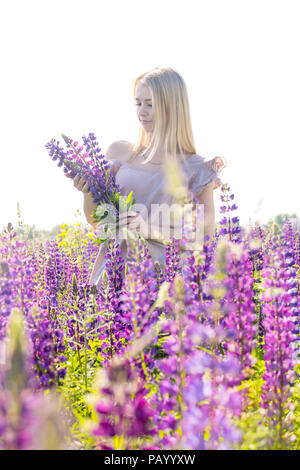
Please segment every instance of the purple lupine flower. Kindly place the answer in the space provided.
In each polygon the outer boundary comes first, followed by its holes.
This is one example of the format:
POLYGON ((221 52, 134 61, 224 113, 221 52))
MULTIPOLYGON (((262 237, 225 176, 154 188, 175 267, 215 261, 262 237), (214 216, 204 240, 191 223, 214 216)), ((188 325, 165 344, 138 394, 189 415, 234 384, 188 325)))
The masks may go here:
POLYGON ((194 253, 192 254, 186 257, 184 265, 182 269, 182 274, 185 282, 185 286, 187 287, 189 295, 191 296, 191 300, 195 300, 202 301, 203 286, 202 283, 203 259, 203 255, 200 260, 199 254, 197 258, 197 264, 194 253))
POLYGON ((32 366, 37 388, 49 388, 58 385, 65 376, 66 370, 63 364, 66 360, 65 354, 64 334, 56 321, 52 319, 50 314, 47 310, 33 307, 26 319, 29 329, 30 337, 32 344, 32 366))
POLYGON ((44 394, 35 392, 30 389, 31 381, 29 366, 30 360, 27 349, 28 342, 23 314, 20 309, 14 308, 9 319, 8 340, 9 348, 8 361, 0 385, 0 449, 9 450, 45 449, 62 448, 64 438, 61 426, 62 410, 59 411, 57 404, 50 395, 46 396, 44 394))
POLYGON ((252 352, 256 345, 255 337, 256 335, 256 324, 255 304, 253 301, 253 288, 252 265, 245 246, 241 244, 237 245, 227 242, 225 247, 220 248, 221 264, 223 261, 225 248, 225 267, 224 265, 225 276, 222 281, 222 285, 226 288, 226 292, 223 298, 223 306, 224 314, 223 323, 224 327, 233 333, 234 337, 226 345, 226 349, 231 352, 229 353, 239 361, 241 369, 241 375, 239 380, 245 379, 254 360, 252 352))
MULTIPOLYGON (((67 146, 67 151, 60 147, 59 142, 53 139, 45 145, 53 161, 58 160, 58 165, 63 166, 65 174, 73 179, 77 175, 84 176, 87 182, 94 201, 97 206, 92 216, 95 221, 104 224, 105 228, 100 238, 97 239, 98 243, 107 242, 107 233, 108 227, 114 231, 119 212, 126 210, 128 211, 135 202, 134 198, 125 198, 121 195, 120 188, 116 182, 114 175, 109 167, 110 165, 101 153, 101 149, 93 133, 89 133, 88 136, 83 136, 83 146, 78 146, 78 142, 73 142, 73 140, 63 135, 62 136, 67 146), (85 147, 85 153, 82 152, 85 147)), ((111 237, 111 233, 109 233, 109 238, 111 237)))
POLYGON ((167 321, 160 331, 166 336, 160 336, 163 340, 161 345, 162 351, 166 357, 155 361, 156 368, 160 370, 162 374, 159 384, 158 393, 152 397, 151 403, 156 408, 158 413, 154 418, 154 423, 163 436, 157 442, 158 448, 172 448, 179 443, 180 437, 178 428, 179 424, 179 420, 183 410, 182 395, 182 391, 186 380, 185 365, 192 351, 193 345, 191 337, 187 332, 192 330, 199 313, 197 309, 197 305, 193 305, 193 300, 184 286, 184 279, 180 276, 176 276, 169 288, 169 296, 170 300, 165 302, 164 311, 167 321))
POLYGON ((122 273, 124 269, 124 260, 121 255, 122 253, 118 243, 112 240, 108 240, 107 251, 105 255, 106 260, 106 268, 101 281, 101 288, 99 289, 98 302, 100 309, 104 313, 98 316, 99 328, 99 338, 102 342, 101 349, 103 356, 107 359, 111 359, 114 354, 125 346, 121 338, 127 338, 127 333, 126 328, 124 329, 122 320, 120 292, 122 292, 123 280, 122 273))
POLYGON ((266 230, 260 225, 258 224, 256 224, 255 227, 256 238, 258 238, 263 242, 265 241, 267 234, 266 230))
POLYGON ((224 216, 220 222, 220 224, 222 227, 220 230, 220 235, 224 236, 227 235, 229 240, 239 244, 241 238, 240 231, 241 233, 241 228, 239 224, 239 219, 237 216, 233 217, 231 215, 232 212, 238 209, 238 207, 235 203, 231 204, 231 202, 234 198, 234 194, 230 193, 230 188, 228 184, 223 184, 221 187, 221 194, 220 198, 223 203, 227 204, 220 207, 220 213, 228 215, 224 216))
POLYGON ((67 319, 66 323, 67 327, 67 339, 69 346, 77 351, 80 363, 80 351, 81 345, 84 346, 87 332, 93 328, 95 320, 93 315, 87 315, 87 308, 90 297, 92 293, 92 285, 78 283, 76 274, 73 272, 71 285, 69 287, 68 307, 66 308, 67 319))
POLYGON ((23 389, 16 400, 11 391, 7 390, 0 390, 0 449, 5 450, 32 450, 40 448, 39 443, 39 436, 43 436, 43 431, 42 427, 47 424, 42 418, 42 413, 46 411, 48 403, 44 396, 29 389, 23 389))
POLYGON ((262 270, 264 263, 264 251, 263 244, 266 236, 262 228, 258 225, 256 225, 254 230, 250 232, 247 238, 249 255, 251 259, 253 267, 253 272, 262 270))
POLYGON ((220 326, 214 326, 193 322, 187 331, 187 335, 192 341, 193 345, 191 352, 185 365, 186 381, 183 391, 183 400, 185 404, 181 422, 182 436, 181 445, 185 449, 228 449, 242 438, 241 434, 232 422, 232 418, 240 415, 242 407, 242 396, 231 387, 236 381, 240 374, 240 366, 238 360, 230 354, 224 357, 216 353, 216 346, 227 340, 230 340, 230 333, 220 326), (206 350, 198 350, 198 346, 203 346, 206 350))
POLYGON ((129 360, 125 357, 121 358, 115 357, 108 366, 100 371, 97 382, 101 397, 95 408, 99 416, 99 420, 97 426, 93 431, 98 447, 102 449, 115 449, 113 436, 122 436, 123 442, 122 449, 132 449, 137 447, 137 438, 150 438, 157 433, 152 422, 152 418, 155 414, 155 410, 150 405, 146 396, 147 392, 144 382, 136 377, 132 366, 129 360))
POLYGON ((226 339, 228 333, 220 327, 216 330, 206 325, 201 325, 198 320, 199 313, 203 313, 203 305, 198 305, 190 298, 181 278, 177 276, 169 291, 172 300, 165 307, 165 313, 169 320, 163 327, 162 331, 168 333, 162 344, 163 350, 168 356, 156 362, 156 366, 161 372, 162 376, 157 394, 153 396, 151 404, 157 409, 158 414, 154 416, 153 421, 162 437, 156 441, 158 448, 179 448, 180 444, 190 449, 215 448, 226 448, 242 436, 230 421, 230 417, 240 413, 241 401, 239 394, 227 388, 234 380, 239 371, 238 361, 232 357, 223 359, 218 356, 212 356, 197 350, 198 346, 207 347, 210 343, 214 345, 226 339), (209 398, 209 404, 198 407, 202 387, 207 390, 205 398, 209 398), (206 446, 199 444, 198 436, 203 439, 208 427, 212 436, 206 446), (205 383, 203 377, 205 372, 213 378, 205 383), (180 427, 185 438, 183 442, 178 431, 180 427), (201 362, 197 355, 201 354, 201 362), (205 423, 204 429, 200 427, 205 423), (194 442, 189 441, 194 437, 194 442), (209 389, 212 393, 207 394, 209 389), (222 410, 227 407, 227 411, 222 410))
POLYGON ((132 323, 136 322, 136 336, 143 334, 149 327, 155 323, 160 312, 157 310, 151 312, 151 317, 145 316, 156 300, 159 287, 159 282, 156 275, 157 272, 153 258, 150 252, 146 241, 142 239, 131 240, 128 248, 127 271, 122 297, 128 300, 127 309, 123 302, 123 312, 129 309, 132 313, 134 309, 133 300, 134 286, 136 286, 144 300, 140 299, 139 306, 131 317, 132 323))
POLYGON ((112 174, 107 175, 108 163, 100 152, 101 150, 97 146, 94 134, 90 133, 88 137, 83 136, 84 145, 86 148, 86 152, 82 154, 83 146, 78 147, 78 143, 73 141, 67 137, 63 135, 63 138, 67 145, 68 151, 64 151, 63 147, 59 147, 59 141, 53 139, 44 146, 49 150, 49 155, 53 161, 59 160, 58 165, 63 167, 66 174, 73 179, 78 174, 81 176, 86 176, 90 190, 93 195, 95 204, 103 201, 110 202, 106 186, 107 176, 109 185, 113 186, 110 190, 114 190, 119 193, 119 188, 116 184, 112 174))
MULTIPOLYGON (((229 386, 235 376, 239 374, 239 365, 233 357, 229 356, 224 358, 201 351, 194 351, 194 353, 186 364, 186 371, 189 379, 183 390, 183 397, 186 407, 183 413, 181 424, 182 433, 181 448, 197 450, 219 450, 230 449, 233 445, 238 443, 242 436, 240 432, 232 422, 232 418, 240 415, 242 407, 242 398, 240 394, 229 386)), ((201 326, 202 332, 209 330, 203 339, 207 341, 208 336, 215 343, 222 341, 224 334, 218 337, 219 331, 215 331, 208 326, 201 326)))
POLYGON ((48 254, 48 258, 45 264, 45 281, 46 287, 48 294, 48 299, 49 307, 57 307, 57 294, 59 289, 60 283, 60 277, 56 269, 56 260, 50 247, 48 254))
POLYGON ((284 235, 285 241, 289 243, 289 245, 290 245, 294 246, 295 240, 295 232, 296 232, 295 228, 290 220, 286 220, 284 226, 284 235))
POLYGON ((180 255, 179 240, 172 237, 171 244, 172 245, 167 245, 165 249, 166 256, 165 279, 167 282, 171 282, 174 278, 175 276, 181 272, 180 257, 180 255))
POLYGON ((298 229, 295 236, 295 263, 299 268, 300 266, 300 232, 298 229))
POLYGON ((3 261, 2 260, 0 267, 0 307, 1 311, 0 320, 0 342, 4 339, 6 335, 6 330, 7 320, 10 314, 13 303, 12 295, 13 289, 13 283, 14 281, 11 275, 8 263, 3 261))
POLYGON ((194 252, 186 257, 183 265, 182 272, 183 277, 186 288, 186 292, 190 295, 193 300, 201 302, 209 299, 208 294, 205 289, 205 281, 207 277, 211 264, 213 256, 214 247, 212 243, 208 243, 208 239, 206 239, 203 244, 200 251, 194 252))
POLYGON ((296 278, 296 271, 293 267, 289 253, 282 249, 269 255, 269 267, 262 271, 264 291, 263 298, 265 304, 263 308, 265 333, 265 342, 264 346, 266 370, 264 377, 263 392, 261 406, 267 410, 267 415, 271 421, 276 437, 277 446, 285 448, 284 435, 286 427, 285 419, 290 403, 288 399, 291 395, 291 387, 295 378, 294 366, 297 353, 297 335, 295 331, 295 309, 298 323, 299 305, 294 287, 296 278))
MULTIPOLYGON (((120 310, 113 313, 114 322, 111 326, 114 336, 120 344, 116 351, 117 353, 121 352, 120 347, 125 347, 130 344, 133 340, 140 338, 157 320, 160 313, 160 309, 151 308, 157 298, 157 294, 160 283, 158 277, 157 279, 155 264, 144 239, 140 238, 130 241, 127 252, 127 269, 124 283, 121 290, 121 285, 117 296, 121 302, 119 306, 120 310)), ((155 347, 151 347, 149 351, 142 353, 142 362, 137 358, 135 364, 142 377, 144 377, 146 367, 153 368, 153 357, 156 353, 155 347)))
POLYGON ((11 226, 9 230, 5 230, 1 238, 0 253, 0 305, 1 309, 0 324, 0 339, 4 337, 7 320, 10 314, 12 307, 20 307, 26 316, 34 296, 33 284, 33 280, 35 272, 35 268, 32 264, 32 258, 27 252, 27 245, 19 240, 16 232, 11 226))
POLYGON ((289 254, 290 256, 293 260, 293 264, 297 264, 296 261, 296 230, 291 221, 287 220, 285 223, 284 228, 284 245, 289 248, 289 254))

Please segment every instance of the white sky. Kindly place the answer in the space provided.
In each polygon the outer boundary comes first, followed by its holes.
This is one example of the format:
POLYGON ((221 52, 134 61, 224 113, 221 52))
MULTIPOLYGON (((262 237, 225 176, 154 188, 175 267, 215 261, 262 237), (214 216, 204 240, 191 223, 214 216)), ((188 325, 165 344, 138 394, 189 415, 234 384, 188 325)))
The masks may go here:
MULTIPOLYGON (((133 81, 137 76, 153 67, 172 67, 182 75, 188 88, 194 137, 198 154, 210 159, 217 155, 224 155, 229 164, 222 174, 222 180, 230 185, 234 193, 241 222, 248 223, 249 219, 263 222, 281 212, 300 214, 299 205, 300 145, 300 82, 299 51, 300 37, 298 0, 185 0, 126 0, 25 0, 1 2, 0 13, 1 68, 0 81, 1 176, 0 191, 1 202, 0 229, 10 221, 16 225, 17 200, 20 204, 23 222, 42 228, 50 228, 57 224, 73 222, 76 209, 82 210, 83 197, 50 158, 44 146, 52 137, 60 139, 61 132, 77 140, 89 132, 96 132, 103 154, 111 142, 122 139, 136 141, 138 125, 133 102, 133 81)), ((215 190, 216 218, 221 218, 218 213, 220 190, 215 190)))

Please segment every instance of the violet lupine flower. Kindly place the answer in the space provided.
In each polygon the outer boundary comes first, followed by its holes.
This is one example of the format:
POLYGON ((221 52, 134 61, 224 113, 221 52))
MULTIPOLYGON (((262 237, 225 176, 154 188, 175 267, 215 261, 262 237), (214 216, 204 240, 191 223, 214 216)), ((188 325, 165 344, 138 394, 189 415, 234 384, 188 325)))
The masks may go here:
POLYGON ((299 316, 299 305, 297 301, 297 292, 295 286, 296 271, 293 267, 291 258, 282 250, 270 255, 270 266, 262 271, 264 291, 263 298, 265 304, 263 308, 265 333, 265 356, 266 372, 263 377, 264 379, 262 399, 260 405, 265 409, 274 429, 276 443, 280 448, 285 446, 284 433, 288 426, 285 422, 286 413, 288 412, 290 403, 288 399, 292 392, 291 388, 295 378, 295 370, 294 372, 297 334, 293 331, 295 327, 294 320, 295 308, 299 316))
MULTIPOLYGON (((155 408, 157 412, 153 419, 153 421, 161 437, 156 442, 159 448, 171 449, 178 444, 180 439, 179 428, 179 421, 183 411, 182 392, 186 380, 185 373, 185 364, 189 354, 184 355, 182 351, 183 334, 180 335, 174 321, 167 323, 165 333, 170 333, 163 345, 163 352, 170 351, 167 357, 162 359, 156 360, 156 368, 161 371, 161 377, 156 394, 151 397, 151 405, 155 408)), ((181 323, 182 333, 184 333, 188 321, 185 317, 184 324, 184 328, 181 323)))
POLYGON ((291 222, 291 221, 287 220, 285 223, 284 228, 284 245, 288 247, 289 247, 290 255, 291 256, 293 260, 293 264, 296 264, 296 232, 295 228, 291 222))
POLYGON ((90 272, 90 268, 94 260, 94 255, 96 255, 96 249, 93 249, 93 246, 96 248, 94 244, 92 244, 92 240, 89 240, 81 246, 81 249, 79 254, 80 260, 80 283, 85 284, 87 279, 89 278, 90 272))
POLYGON ((210 297, 205 288, 205 281, 207 277, 211 264, 213 257, 213 251, 214 249, 212 244, 207 242, 209 237, 207 237, 203 244, 202 249, 193 253, 185 258, 184 263, 182 269, 182 273, 186 289, 186 293, 190 293, 189 294, 193 300, 200 302, 210 299, 210 297))
POLYGON ((135 333, 136 337, 143 333, 156 322, 160 312, 159 310, 151 311, 151 318, 147 313, 157 299, 157 295, 160 285, 154 260, 149 250, 147 242, 141 238, 129 241, 127 264, 127 272, 124 285, 122 297, 123 301, 123 305, 122 309, 127 319, 129 310, 131 313, 131 320, 135 333), (141 296, 135 310, 135 300, 133 296, 135 292, 135 286, 140 293, 141 296))
POLYGON ((115 357, 106 368, 101 370, 98 376, 96 387, 99 389, 101 397, 95 408, 99 416, 99 421, 96 428, 93 431, 93 435, 97 437, 97 447, 104 449, 116 449, 115 444, 117 441, 113 438, 117 436, 122 437, 121 446, 117 449, 133 449, 140 448, 139 442, 143 439, 149 440, 157 433, 153 425, 152 421, 155 411, 150 405, 146 397, 147 392, 144 382, 137 378, 130 362, 126 357, 120 358, 115 357))
POLYGON ((220 246, 219 250, 220 263, 225 262, 224 270, 225 276, 220 283, 225 287, 226 292, 223 298, 223 310, 224 314, 222 323, 226 329, 234 334, 234 338, 230 339, 225 346, 232 356, 236 358, 239 362, 241 367, 241 376, 236 380, 242 380, 246 378, 250 372, 250 368, 253 363, 254 359, 252 352, 256 345, 255 337, 256 335, 256 323, 255 304, 253 300, 253 288, 252 265, 245 246, 241 244, 237 245, 226 241, 226 245, 220 246))
POLYGON ((253 272, 259 271, 263 268, 264 262, 264 246, 263 244, 266 236, 263 232, 260 226, 256 225, 255 229, 251 231, 247 239, 248 245, 248 251, 252 262, 253 268, 253 272))
POLYGON ((0 450, 60 450, 67 448, 67 443, 66 436, 67 432, 64 428, 64 420, 62 420, 62 411, 59 407, 57 399, 50 395, 45 395, 41 392, 36 392, 28 388, 21 391, 16 399, 9 390, 0 390, 0 450))
POLYGON ((166 306, 166 316, 171 318, 162 329, 169 334, 164 340, 162 347, 167 357, 156 362, 156 367, 163 373, 159 385, 158 393, 154 395, 151 402, 158 412, 153 421, 162 437, 155 442, 159 448, 169 449, 178 448, 182 445, 189 449, 216 448, 228 448, 230 443, 234 442, 242 436, 231 422, 229 417, 240 414, 241 402, 240 395, 227 388, 234 380, 240 369, 238 361, 233 357, 224 358, 197 351, 199 344, 203 347, 209 347, 227 339, 227 332, 220 327, 216 330, 207 325, 201 325, 198 320, 199 314, 203 312, 203 305, 196 304, 187 294, 181 278, 176 277, 173 287, 169 292, 174 296, 172 300, 173 308, 169 302, 166 306), (210 402, 199 407, 200 393, 203 387, 206 391, 206 398, 210 402), (209 429, 210 438, 206 445, 199 445, 199 439, 203 438, 209 429), (204 374, 211 377, 210 381, 204 381, 204 374), (203 360, 199 361, 198 354, 203 355, 203 360), (181 440, 180 435, 186 436, 186 440, 181 440), (197 399, 192 400, 198 392, 197 399), (182 304, 187 301, 187 306, 182 304))
POLYGON ((60 279, 58 274, 56 270, 56 265, 55 258, 49 254, 49 255, 45 264, 45 284, 48 295, 48 299, 49 309, 52 307, 57 307, 57 295, 60 285, 60 279))
POLYGON ((221 187, 221 194, 220 198, 223 203, 227 204, 220 207, 220 213, 226 214, 220 222, 219 222, 222 227, 219 234, 223 236, 228 235, 228 239, 236 243, 239 243, 241 238, 240 236, 241 228, 239 224, 239 218, 236 216, 232 217, 231 213, 239 208, 235 203, 232 204, 231 202, 234 198, 234 194, 230 193, 230 188, 228 184, 223 184, 221 187))
POLYGON ((27 389, 28 390, 22 390, 18 398, 18 405, 17 409, 15 399, 11 392, 7 390, 0 390, 0 449, 5 450, 26 450, 36 448, 37 434, 42 430, 38 428, 40 423, 36 411, 41 409, 42 405, 45 405, 45 401, 42 396, 27 389), (12 419, 12 412, 15 414, 14 419, 12 419))
POLYGON ((197 262, 193 253, 186 257, 185 260, 184 265, 182 269, 182 274, 184 278, 185 282, 185 286, 187 287, 189 295, 190 295, 192 300, 202 301, 202 294, 203 290, 202 279, 203 257, 197 256, 197 262))
POLYGON ((24 243, 20 242, 17 237, 17 233, 10 225, 9 229, 5 230, 1 238, 0 253, 0 306, 1 310, 0 321, 0 340, 4 338, 6 333, 6 327, 7 321, 13 307, 17 307, 22 308, 23 312, 28 308, 25 302, 26 296, 26 291, 31 283, 30 278, 24 277, 24 265, 29 263, 24 261, 26 256, 24 243))
POLYGON ((63 437, 60 425, 62 416, 51 397, 31 390, 31 379, 29 367, 30 362, 27 347, 28 343, 26 335, 24 317, 20 310, 14 307, 9 319, 8 338, 9 352, 7 356, 8 362, 0 384, 0 449, 9 450, 45 449, 62 448, 63 437))
POLYGON ((207 280, 210 273, 214 271, 213 261, 215 257, 215 253, 219 242, 219 237, 217 233, 210 242, 210 240, 208 235, 204 237, 204 242, 201 251, 196 251, 196 257, 201 260, 201 265, 199 266, 200 270, 199 272, 200 278, 202 282, 202 290, 201 294, 203 302, 208 302, 213 301, 213 297, 210 292, 208 288, 208 284, 207 280))
POLYGON ((103 201, 110 202, 109 195, 109 191, 119 192, 119 188, 116 184, 112 173, 106 174, 109 164, 100 152, 101 150, 98 146, 95 135, 91 132, 87 137, 83 135, 84 146, 78 146, 78 142, 72 140, 63 135, 68 151, 64 151, 63 147, 59 147, 59 141, 53 139, 44 146, 49 150, 49 155, 53 161, 59 160, 58 166, 63 166, 64 172, 73 179, 76 175, 85 176, 89 185, 90 192, 93 194, 94 202, 98 204, 103 201), (86 146, 85 153, 81 153, 86 146), (109 187, 106 187, 106 182, 108 183, 109 187))
POLYGON ((295 238, 295 263, 299 268, 300 266, 300 232, 299 229, 296 233, 295 238))
MULTIPOLYGON (((225 450, 230 449, 240 441, 242 434, 232 422, 232 418, 240 416, 242 405, 242 396, 228 385, 233 382, 233 377, 239 374, 239 363, 230 355, 224 358, 202 351, 195 351, 186 364, 187 382, 183 390, 183 399, 186 406, 182 416, 181 425, 182 436, 180 448, 194 450, 225 450)), ((207 343, 208 338, 217 343, 224 339, 224 333, 219 338, 220 329, 216 331, 207 325, 199 325, 198 331, 193 334, 204 335, 203 341, 207 343)))
POLYGON ((77 254, 74 248, 71 248, 70 252, 66 252, 62 251, 61 256, 62 254, 62 263, 64 276, 63 277, 63 284, 65 288, 72 285, 74 274, 79 280, 80 276, 80 267, 79 267, 77 254))
POLYGON ((41 309, 33 307, 26 319, 32 344, 32 366, 36 381, 36 388, 47 388, 58 385, 65 376, 66 370, 63 364, 66 360, 64 354, 65 350, 63 330, 59 326, 56 321, 51 319, 50 313, 45 309, 41 309))
POLYGON ((171 245, 167 245, 165 249, 166 256, 165 279, 167 282, 171 282, 175 277, 175 276, 181 272, 180 255, 179 240, 172 236, 171 245))
POLYGON ((263 302, 261 299, 262 290, 261 283, 262 282, 260 273, 264 266, 265 255, 261 246, 260 246, 261 242, 256 239, 250 239, 250 242, 248 239, 248 244, 252 249, 248 247, 249 256, 252 262, 253 286, 253 291, 254 295, 253 300, 255 304, 255 312, 257 316, 258 320, 257 337, 257 347, 260 352, 263 348, 264 330, 263 323, 263 319, 262 306, 263 302), (255 243, 258 241, 258 244, 255 243))
MULTIPOLYGON (((130 239, 129 237, 128 242, 128 247, 127 252, 128 254, 126 263, 128 268, 127 271, 138 276, 141 281, 150 281, 149 277, 155 277, 156 272, 155 268, 155 264, 153 256, 150 252, 147 240, 140 238, 130 239)), ((153 289, 157 286, 156 281, 152 281, 153 289)))
MULTIPOLYGON (((157 298, 157 293, 160 285, 156 273, 155 264, 144 239, 139 239, 131 240, 127 252, 127 270, 125 280, 120 298, 121 302, 120 307, 120 313, 115 314, 114 327, 114 336, 123 341, 123 346, 126 346, 134 340, 140 338, 157 320, 161 310, 152 307, 157 298)), ((153 359, 152 355, 156 354, 155 348, 150 347, 150 350, 142 354, 143 358, 143 364, 136 360, 136 365, 140 370, 141 376, 144 377, 146 367, 152 368, 153 364, 153 359)))
POLYGON ((105 225, 104 231, 97 240, 100 243, 107 241, 107 230, 109 228, 115 231, 115 225, 120 211, 129 210, 132 204, 136 204, 134 198, 124 198, 121 194, 120 189, 110 168, 110 164, 101 153, 101 150, 94 134, 90 132, 87 137, 83 135, 83 146, 78 146, 78 142, 73 142, 73 140, 63 135, 62 136, 67 146, 67 152, 59 145, 59 141, 53 139, 45 145, 53 161, 58 160, 58 166, 63 166, 64 172, 72 179, 77 175, 84 176, 89 186, 89 190, 97 207, 94 211, 92 216, 95 222, 100 222, 105 225), (85 146, 85 152, 83 152, 85 146))
POLYGON ((179 430, 179 420, 183 412, 182 391, 186 380, 185 365, 193 349, 193 343, 190 335, 186 333, 189 328, 192 330, 199 314, 197 307, 192 300, 184 285, 184 279, 180 276, 176 276, 169 289, 169 300, 165 302, 164 311, 167 321, 160 331, 165 334, 165 338, 161 338, 161 345, 162 351, 166 357, 155 361, 156 368, 161 371, 162 376, 159 384, 158 393, 152 397, 151 403, 156 408, 158 413, 153 419, 156 426, 162 436, 157 442, 158 448, 171 448, 176 447, 179 442, 180 437, 179 430), (188 313, 187 310, 190 305, 188 313))
POLYGON ((127 337, 127 332, 124 328, 124 322, 122 321, 121 306, 120 292, 122 292, 123 280, 122 273, 124 269, 124 260, 121 255, 122 253, 119 247, 119 243, 110 239, 107 246, 107 253, 105 254, 106 262, 106 267, 102 278, 97 301, 101 311, 105 311, 98 318, 99 330, 99 338, 102 342, 101 349, 103 356, 107 359, 111 359, 115 352, 124 347, 122 339, 127 337))
POLYGON ((266 230, 260 225, 258 224, 256 224, 255 227, 256 238, 258 238, 263 242, 265 241, 267 234, 266 230))
POLYGON ((130 341, 141 336, 147 329, 151 325, 157 320, 158 311, 156 311, 153 316, 149 317, 147 314, 153 302, 149 295, 149 291, 147 288, 147 284, 142 283, 140 279, 133 274, 127 274, 122 296, 122 318, 120 319, 130 331, 127 338, 130 341))
POLYGON ((300 295, 298 287, 297 278, 297 274, 295 260, 294 242, 292 241, 286 240, 286 237, 284 237, 282 242, 282 246, 279 251, 281 255, 284 260, 284 264, 291 269, 288 270, 290 276, 286 284, 289 288, 288 293, 292 296, 292 300, 290 306, 293 312, 294 322, 294 326, 293 333, 298 335, 300 331, 299 329, 300 307, 300 295))
POLYGON ((13 285, 14 281, 11 275, 8 263, 2 261, 0 265, 0 313, 1 311, 0 320, 0 342, 4 339, 6 335, 6 330, 7 320, 10 314, 13 303, 12 295, 13 289, 13 285))
POLYGON ((7 321, 13 307, 18 307, 22 312, 25 318, 27 318, 32 307, 36 303, 39 289, 38 282, 38 264, 35 257, 29 248, 27 239, 20 243, 16 233, 11 226, 7 232, 5 231, 1 240, 0 255, 1 259, 6 260, 0 264, 0 307, 1 311, 0 318, 0 340, 4 339, 7 321))
POLYGON ((70 347, 75 349, 79 353, 81 346, 84 346, 87 335, 94 326, 95 320, 94 316, 90 315, 87 315, 87 308, 90 296, 92 293, 92 286, 78 283, 76 274, 73 272, 71 287, 69 286, 70 291, 67 304, 67 308, 62 308, 65 312, 67 317, 66 324, 67 337, 66 338, 70 347))

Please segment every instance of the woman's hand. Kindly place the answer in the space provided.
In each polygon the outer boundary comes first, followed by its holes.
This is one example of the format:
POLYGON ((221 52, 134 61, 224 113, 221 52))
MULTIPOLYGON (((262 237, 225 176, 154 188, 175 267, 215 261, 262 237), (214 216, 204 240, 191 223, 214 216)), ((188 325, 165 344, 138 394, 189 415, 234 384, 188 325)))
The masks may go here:
POLYGON ((134 233, 141 235, 145 239, 149 238, 149 226, 147 222, 143 218, 140 213, 133 211, 124 212, 119 214, 119 220, 117 224, 117 229, 122 229, 125 227, 134 233))
POLYGON ((80 191, 81 191, 86 194, 87 193, 89 192, 89 186, 84 176, 80 177, 79 173, 78 175, 76 175, 73 181, 73 183, 74 187, 80 191))

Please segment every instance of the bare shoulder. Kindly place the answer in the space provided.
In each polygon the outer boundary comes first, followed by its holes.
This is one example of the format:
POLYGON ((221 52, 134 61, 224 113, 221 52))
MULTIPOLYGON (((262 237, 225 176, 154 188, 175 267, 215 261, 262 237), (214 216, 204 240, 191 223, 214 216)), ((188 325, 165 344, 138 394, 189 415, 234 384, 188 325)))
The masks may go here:
POLYGON ((108 148, 105 154, 105 158, 108 160, 112 160, 116 159, 124 161, 128 160, 131 154, 133 148, 133 144, 131 142, 123 140, 113 142, 108 148))

